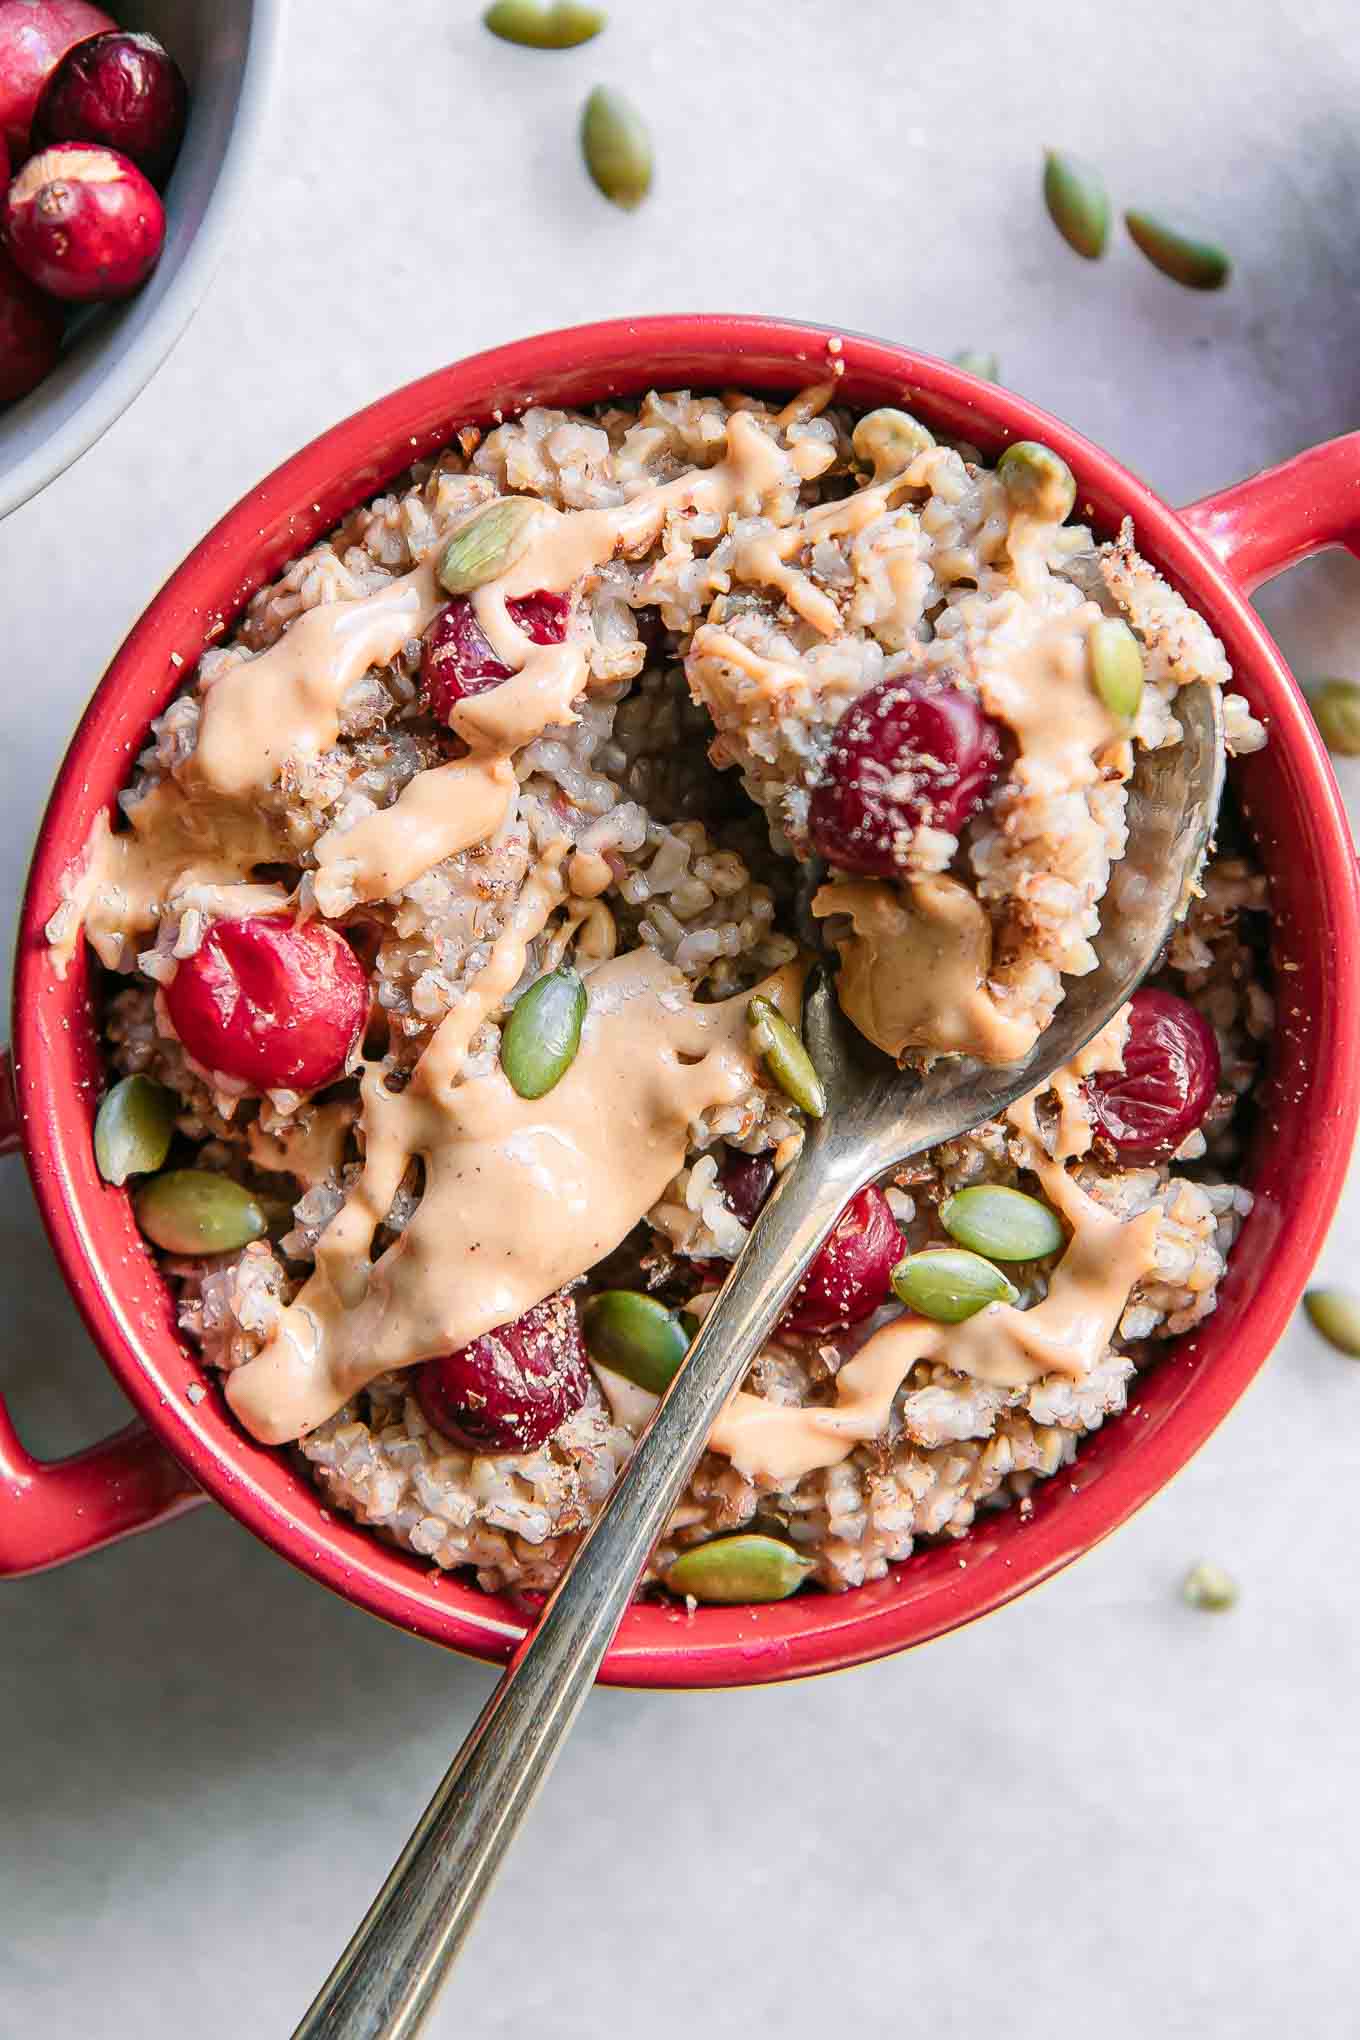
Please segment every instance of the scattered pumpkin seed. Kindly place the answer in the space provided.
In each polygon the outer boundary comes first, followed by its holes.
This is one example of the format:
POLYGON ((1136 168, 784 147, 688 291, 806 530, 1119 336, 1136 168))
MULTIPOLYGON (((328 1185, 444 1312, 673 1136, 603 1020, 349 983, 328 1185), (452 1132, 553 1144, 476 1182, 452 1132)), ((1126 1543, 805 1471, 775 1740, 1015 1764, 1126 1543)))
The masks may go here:
POLYGON ((117 1081, 101 1100, 94 1125, 94 1153, 101 1176, 112 1185, 122 1186, 131 1175, 153 1173, 163 1165, 174 1131, 175 1104, 170 1090, 143 1074, 132 1074, 117 1081))
POLYGON ((1111 714, 1127 721, 1135 720, 1142 699, 1144 671, 1141 647, 1131 628, 1120 618, 1102 617, 1092 626, 1087 643, 1090 676, 1096 691, 1111 714))
POLYGON ((203 1255, 234 1251, 263 1235, 268 1228, 267 1215, 260 1202, 242 1185, 215 1171, 188 1168, 167 1171, 150 1179, 135 1195, 135 1213, 140 1230, 157 1246, 174 1254, 203 1255))
POLYGON ((1101 173, 1082 159, 1050 150, 1045 155, 1042 189, 1047 211, 1064 240, 1078 254, 1088 260, 1097 260, 1105 252, 1110 224, 1110 202, 1101 173))
POLYGON ((1045 1258, 1063 1247, 1066 1235, 1056 1212, 1039 1200, 1016 1189, 1000 1185, 973 1185, 949 1197, 940 1208, 940 1219, 946 1231, 960 1245, 989 1259, 1011 1262, 1045 1258))
POLYGON ((996 383, 1000 381, 1000 365, 997 353, 964 349, 955 353, 952 357, 953 364, 978 378, 996 383))
POLYGON ((698 1327, 691 1315, 672 1311, 652 1295, 626 1289, 602 1290, 589 1298, 582 1312, 583 1334, 591 1356, 646 1391, 659 1396, 665 1392, 688 1351, 698 1327))
POLYGON ((1351 1357, 1360 1358, 1360 1295, 1351 1290, 1339 1288, 1321 1288, 1308 1291, 1304 1300, 1307 1313, 1315 1329, 1337 1350, 1351 1357))
POLYGON ((866 414, 858 420, 852 435, 852 449, 860 461, 872 467, 875 482, 903 472, 920 453, 935 445, 934 436, 916 419, 902 410, 886 407, 866 414))
POLYGON ((518 1000, 502 1030, 500 1062, 512 1087, 522 1097, 533 1100, 546 1095, 563 1077, 578 1053, 588 997, 581 975, 571 966, 563 966, 539 978, 518 1000))
POLYGON ((930 1248, 905 1257, 892 1272, 892 1286, 900 1301, 910 1309, 939 1323, 959 1324, 993 1302, 1018 1303, 1019 1292, 999 1268, 977 1254, 960 1248, 930 1248))
POLYGON ((1203 291, 1218 290, 1228 282, 1231 272, 1230 258, 1218 245, 1145 212, 1135 210, 1124 213, 1125 225, 1136 246, 1159 271, 1188 288, 1203 291))
POLYGON ((1053 450, 1040 442, 1019 440, 1008 446, 998 460, 996 472, 1015 508, 1027 514, 1060 524, 1072 511, 1076 498, 1076 483, 1070 467, 1053 450))
POLYGON ((438 566, 438 578, 450 595, 468 594, 505 572, 527 548, 531 525, 537 520, 540 506, 534 498, 512 496, 493 500, 457 530, 448 543, 438 566))
POLYGON ((1360 756, 1360 685, 1341 679, 1327 679, 1307 689, 1307 698, 1319 730, 1330 752, 1344 756, 1360 756))
POLYGON ((1238 1585, 1223 1568, 1209 1561, 1200 1561, 1189 1570, 1182 1584, 1182 1597, 1191 1607, 1214 1612, 1221 1612, 1231 1609, 1238 1600, 1238 1585))
POLYGON ((747 1016, 754 1032, 754 1044, 769 1076, 790 1099, 812 1118, 822 1118, 826 1109, 826 1096, 822 1082, 797 1032, 772 1002, 763 996, 755 996, 749 1002, 747 1016))
POLYGON ((579 0, 552 0, 552 4, 543 4, 543 0, 495 0, 483 15, 484 25, 495 35, 508 42, 525 47, 557 50, 574 48, 594 38, 608 23, 604 12, 579 0))
POLYGON ((711 1604, 745 1604, 783 1600, 799 1588, 813 1569, 812 1564, 782 1540, 758 1534, 743 1533, 709 1541, 686 1550, 664 1571, 665 1584, 673 1593, 711 1604))
POLYGON ((649 132, 639 113, 623 95, 607 87, 597 86, 586 99, 581 122, 581 146, 590 176, 604 196, 624 209, 635 209, 650 191, 653 171, 653 151, 649 132))

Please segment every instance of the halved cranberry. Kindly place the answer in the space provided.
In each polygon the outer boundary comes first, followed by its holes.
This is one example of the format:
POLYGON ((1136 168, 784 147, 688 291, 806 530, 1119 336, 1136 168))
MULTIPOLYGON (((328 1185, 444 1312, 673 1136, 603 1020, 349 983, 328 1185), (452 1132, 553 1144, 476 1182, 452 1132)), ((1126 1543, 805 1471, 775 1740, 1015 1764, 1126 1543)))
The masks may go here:
POLYGON ((1122 1072, 1100 1073, 1088 1080, 1088 1093, 1099 1131, 1110 1140, 1122 1160, 1147 1162, 1170 1154, 1201 1124, 1217 1091, 1221 1060, 1213 1028, 1195 1008, 1170 992, 1145 987, 1134 995, 1122 1072))
POLYGON ((34 112, 44 85, 66 52, 81 40, 117 26, 108 14, 86 0, 0 0, 0 126, 15 164, 26 155, 34 112))
POLYGON ((941 675, 913 674, 879 682, 852 704, 835 727, 822 778, 810 797, 810 834, 816 847, 831 863, 847 870, 890 878, 901 868, 910 833, 925 825, 956 835, 981 805, 994 784, 1001 765, 1000 729, 973 695, 941 675))
POLYGON ((362 964, 339 932, 320 920, 297 923, 285 916, 265 916, 215 923, 195 953, 180 963, 163 996, 176 1035, 201 1067, 259 1090, 317 1090, 342 1076, 360 1036, 368 1009, 368 982, 362 964))
MULTIPOLYGON (((478 622, 472 602, 468 597, 456 597, 437 614, 425 632, 421 674, 426 698, 434 715, 446 723, 457 700, 484 692, 511 677, 511 669, 498 659, 478 622)), ((565 639, 571 604, 568 596, 543 590, 506 602, 509 617, 537 644, 557 644, 565 639)))
POLYGON ((774 1179, 774 1163, 769 1153, 748 1154, 733 1148, 718 1171, 718 1181, 728 1208, 741 1224, 749 1228, 767 1198, 774 1179))
POLYGON ((68 50, 46 83, 33 118, 32 137, 36 149, 61 140, 104 144, 126 155, 156 183, 161 183, 174 163, 185 125, 188 95, 184 77, 162 44, 151 34, 114 30, 89 37, 68 50))
POLYGON ((844 1328, 871 1315, 890 1295, 892 1271, 907 1249, 883 1192, 873 1187, 861 1191, 846 1207, 797 1290, 780 1323, 785 1330, 817 1334, 844 1328))
POLYGON ((482 1335, 459 1350, 426 1362, 417 1375, 414 1392, 429 1423, 449 1438, 477 1452, 527 1452, 541 1444, 584 1404, 589 1388, 589 1366, 576 1312, 567 1292, 557 1292, 509 1324, 482 1335))
POLYGON ((55 144, 32 157, 11 183, 3 206, 4 237, 15 262, 34 283, 59 299, 75 302, 111 301, 135 292, 154 267, 165 240, 165 215, 159 196, 141 170, 125 156, 102 146, 67 142, 55 144))
POLYGON ((17 399, 36 386, 56 363, 64 323, 60 307, 36 288, 0 249, 0 404, 17 399))

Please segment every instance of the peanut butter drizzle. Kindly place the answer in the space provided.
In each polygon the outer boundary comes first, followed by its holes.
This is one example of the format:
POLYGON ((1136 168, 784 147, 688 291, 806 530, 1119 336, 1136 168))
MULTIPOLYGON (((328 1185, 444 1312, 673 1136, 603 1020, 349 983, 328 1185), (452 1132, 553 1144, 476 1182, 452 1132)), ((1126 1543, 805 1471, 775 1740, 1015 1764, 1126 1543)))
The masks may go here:
POLYGON ((110 969, 131 969, 127 938, 153 930, 167 903, 201 892, 219 913, 276 911, 288 898, 280 888, 243 884, 243 874, 281 855, 271 820, 256 810, 225 809, 211 802, 187 803, 173 779, 156 786, 131 810, 128 829, 115 835, 105 813, 95 820, 81 863, 48 930, 54 969, 64 978, 83 930, 100 959, 110 969))
MULTIPOLYGON (((436 1036, 406 1091, 393 1097, 365 1078, 364 1116, 369 1155, 363 1180, 319 1242, 316 1270, 261 1353, 228 1377, 227 1397, 246 1428, 268 1444, 295 1439, 316 1426, 375 1375, 444 1353, 517 1316, 541 1297, 581 1274, 623 1239, 682 1166, 692 1122, 711 1107, 743 1097, 754 1079, 746 995, 706 1007, 693 1002, 682 974, 646 949, 599 964, 588 976, 589 1006, 577 1057, 559 1084, 540 1101, 522 1100, 499 1069, 456 1085, 451 1080, 463 1056, 455 1034, 436 1036), (413 1156, 425 1164, 425 1187, 418 1209, 399 1238, 370 1266, 366 1256, 372 1233, 413 1156)), ((502 982, 531 939, 525 926, 500 938, 506 962, 487 966, 502 982)), ((798 971, 790 968, 761 988, 791 1010, 797 995, 798 971)))
POLYGON ((1046 1149, 1039 1127, 1036 1109, 1041 1098, 1052 1092, 1057 1108, 1057 1120, 1053 1131, 1052 1156, 1057 1163, 1087 1155, 1094 1139, 1094 1123, 1086 1101, 1085 1081, 1094 1074, 1122 1070, 1124 1050, 1131 1020, 1131 1007, 1126 1003, 1081 1051, 1040 1086, 1008 1108, 1003 1117, 1038 1150, 1046 1149))
POLYGON ((859 1444, 885 1435, 895 1398, 918 1361, 936 1361, 956 1373, 996 1387, 1022 1390, 1056 1373, 1080 1381, 1099 1363, 1109 1348, 1134 1285, 1155 1267, 1160 1211, 1156 1207, 1126 1222, 1105 1209, 1037 1145, 1037 1129, 1026 1163, 1041 1179, 1046 1195, 1073 1228, 1068 1246, 1052 1273, 1046 1298, 1027 1310, 994 1303, 961 1324, 947 1327, 910 1314, 897 1318, 872 1335, 836 1377, 836 1403, 823 1407, 780 1405, 741 1390, 730 1399, 710 1436, 709 1448, 725 1456, 746 1477, 769 1485, 788 1486, 812 1471, 839 1463, 859 1444))
POLYGON ((837 993, 843 1010, 866 1038, 896 1059, 914 1047, 934 1053, 967 1053, 994 1065, 1017 1061, 1030 1052, 1040 1032, 1035 1022, 1005 1014, 989 986, 993 932, 985 907, 959 880, 932 874, 897 887, 883 880, 841 880, 822 886, 811 901, 815 917, 849 916, 853 932, 832 934, 842 960, 837 993))
POLYGON ((291 1173, 308 1189, 339 1173, 344 1156, 348 1133, 358 1114, 357 1101, 344 1099, 308 1108, 302 1115, 279 1130, 267 1132, 255 1121, 247 1128, 247 1146, 252 1165, 270 1172, 291 1173))
MULTIPOLYGON (((260 863, 296 860, 284 819, 263 808, 289 761, 323 754, 338 738, 344 695, 370 667, 387 663, 424 630, 445 599, 428 561, 370 596, 322 604, 294 619, 273 647, 224 671, 204 688, 196 749, 133 812, 130 829, 117 835, 101 816, 53 925, 52 958, 63 976, 84 925, 104 962, 127 968, 124 935, 148 930, 190 884, 238 884, 260 863)), ((379 898, 410 883, 439 861, 494 835, 508 814, 516 790, 511 755, 549 727, 575 721, 572 705, 589 680, 586 645, 570 636, 560 645, 537 645, 517 627, 506 608, 507 600, 541 590, 564 594, 620 551, 630 556, 647 551, 670 515, 688 512, 758 515, 768 495, 802 471, 748 414, 731 416, 723 461, 642 490, 621 506, 569 514, 541 504, 528 548, 501 577, 473 596, 478 621, 512 679, 456 704, 449 721, 472 755, 415 776, 392 806, 320 838, 318 899, 324 909, 379 898)))
POLYGON ((317 756, 333 746, 339 734, 342 701, 349 688, 372 667, 385 665, 424 630, 444 600, 430 564, 423 564, 370 596, 324 603, 294 618, 277 642, 253 658, 226 668, 204 688, 197 747, 176 775, 187 789, 202 788, 240 804, 268 793, 289 759, 317 756))
MULTIPOLYGON (((931 876, 895 885, 883 880, 843 880, 821 887, 812 904, 815 916, 849 915, 852 931, 832 936, 841 957, 839 992, 842 1007, 868 1039, 898 1060, 910 1051, 964 1053, 997 1065, 1019 1060, 1031 1050, 1041 1031, 1037 1019, 1005 1010, 1004 993, 992 978, 992 930, 986 908, 972 892, 948 876, 931 876)), ((978 661, 976 677, 985 708, 1008 725, 1020 746, 1012 780, 1046 792, 1080 790, 1111 774, 1127 776, 1130 761, 1124 733, 1089 681, 1086 639, 1100 612, 1090 602, 1046 621, 1024 647, 994 647, 978 661)))

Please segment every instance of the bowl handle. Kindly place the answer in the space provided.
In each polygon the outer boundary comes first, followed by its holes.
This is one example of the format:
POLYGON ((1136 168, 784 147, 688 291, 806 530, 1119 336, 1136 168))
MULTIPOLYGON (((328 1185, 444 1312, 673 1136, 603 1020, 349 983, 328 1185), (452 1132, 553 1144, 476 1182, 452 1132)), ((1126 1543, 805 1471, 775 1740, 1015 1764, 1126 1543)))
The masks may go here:
MULTIPOLYGON (((139 1421, 61 1461, 42 1462, 26 1452, 0 1397, 0 1577, 12 1577, 54 1566, 170 1519, 205 1498, 176 1461, 139 1421)), ((0 1155, 17 1152, 22 1144, 8 1052, 0 1051, 0 1155)))
POLYGON ((1248 594, 1286 568, 1328 547, 1340 546, 1360 555, 1360 431, 1323 443, 1187 507, 1180 514, 1197 537, 1213 552, 1248 594))

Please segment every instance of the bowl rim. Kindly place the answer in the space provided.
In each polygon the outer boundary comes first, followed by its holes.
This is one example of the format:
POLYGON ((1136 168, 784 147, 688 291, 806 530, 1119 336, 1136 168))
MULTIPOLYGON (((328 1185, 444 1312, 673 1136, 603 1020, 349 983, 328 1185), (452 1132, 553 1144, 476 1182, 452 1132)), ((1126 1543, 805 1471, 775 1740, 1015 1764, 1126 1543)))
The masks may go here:
POLYGON ((38 495, 98 442, 155 376, 180 341, 199 308, 226 253, 229 235, 263 131, 280 67, 286 0, 251 0, 246 51, 230 133, 203 214, 162 297, 120 358, 107 368, 67 420, 11 466, 0 471, 0 521, 38 495))
MULTIPOLYGON (((280 1460, 219 1417, 220 1394, 193 1404, 184 1392, 200 1371, 176 1336, 159 1276, 159 1323, 132 1295, 150 1261, 131 1227, 125 1194, 97 1185, 88 1149, 97 1078, 84 955, 63 984, 52 969, 42 930, 96 810, 106 806, 150 720, 250 593, 407 463, 445 443, 460 422, 486 422, 488 392, 509 392, 505 413, 565 386, 590 387, 598 399, 655 384, 788 389, 839 368, 849 392, 866 383, 991 450, 1013 437, 1043 437, 1069 461, 1102 529, 1132 514, 1140 544, 1232 647, 1271 710, 1273 763, 1306 791, 1318 906, 1316 923, 1296 932, 1327 979, 1328 1001, 1296 1024, 1313 1030, 1310 1061, 1292 1061, 1318 1110, 1305 1134, 1309 1192, 1261 1218, 1277 1251, 1231 1347, 1196 1369, 1203 1333, 1178 1340, 1139 1383, 1131 1411, 1084 1443, 1071 1480, 1040 1482, 1031 1518, 1017 1529, 1014 1509, 981 1518, 957 1546, 924 1548, 882 1580, 839 1595, 802 1596, 767 1608, 685 1610, 647 1605, 630 1609, 601 1674, 608 1683, 666 1687, 740 1686, 837 1669, 917 1644, 997 1608, 1092 1548, 1161 1488, 1205 1440, 1256 1374, 1296 1303, 1341 1187, 1360 1099, 1334 1046, 1354 1041, 1360 1022, 1360 903, 1348 828, 1327 758, 1278 650, 1223 565, 1182 518, 1102 449, 1023 399, 923 353, 848 332, 774 319, 705 314, 610 321, 536 336, 459 361, 385 396, 321 434, 249 492, 198 544, 141 616, 101 682, 69 747, 40 830, 22 911, 14 983, 14 1071, 27 1161, 44 1222, 68 1284, 105 1361, 148 1424, 204 1489, 283 1557, 365 1609, 410 1631, 491 1661, 507 1658, 532 1618, 525 1597, 480 1594, 326 1510, 320 1490, 270 1471, 280 1460)), ((1252 1288, 1236 1257, 1223 1284, 1223 1298, 1252 1288)))

